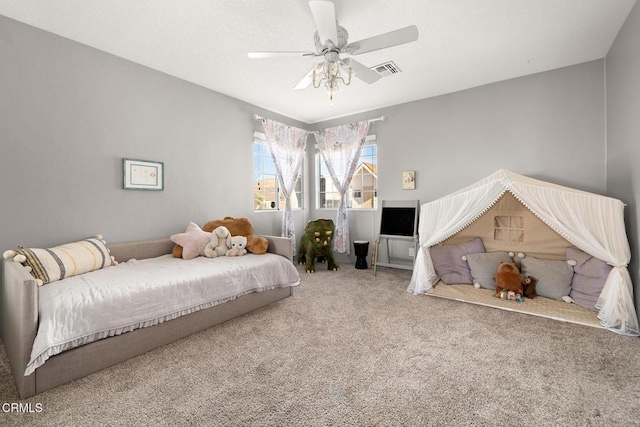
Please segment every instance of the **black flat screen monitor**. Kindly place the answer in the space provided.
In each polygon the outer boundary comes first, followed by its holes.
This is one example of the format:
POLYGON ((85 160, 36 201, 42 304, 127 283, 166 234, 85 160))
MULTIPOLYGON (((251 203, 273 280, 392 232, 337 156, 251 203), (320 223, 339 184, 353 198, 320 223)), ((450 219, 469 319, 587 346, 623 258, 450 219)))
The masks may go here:
POLYGON ((383 235, 406 236, 412 237, 415 233, 416 215, 416 207, 383 207, 382 209, 380 234, 383 235))

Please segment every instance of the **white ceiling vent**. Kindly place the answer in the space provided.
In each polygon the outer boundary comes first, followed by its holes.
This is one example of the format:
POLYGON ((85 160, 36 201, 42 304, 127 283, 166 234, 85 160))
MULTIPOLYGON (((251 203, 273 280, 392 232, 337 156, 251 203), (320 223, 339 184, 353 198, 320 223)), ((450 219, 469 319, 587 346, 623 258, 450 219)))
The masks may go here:
POLYGON ((385 77, 400 73, 401 71, 393 61, 389 61, 370 68, 376 72, 383 77, 385 77))

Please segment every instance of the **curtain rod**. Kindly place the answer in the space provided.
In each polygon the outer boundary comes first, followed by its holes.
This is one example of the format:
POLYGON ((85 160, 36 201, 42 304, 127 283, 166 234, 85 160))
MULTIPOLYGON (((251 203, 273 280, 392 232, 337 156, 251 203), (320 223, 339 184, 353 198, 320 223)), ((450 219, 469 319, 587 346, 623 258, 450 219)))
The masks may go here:
MULTIPOLYGON (((380 116, 380 117, 368 120, 366 120, 370 123, 378 121, 383 121, 385 120, 385 116, 380 116)), ((253 117, 256 120, 265 120, 265 118, 257 114, 254 114, 253 117)))
POLYGON ((380 116, 380 117, 368 120, 369 124, 370 123, 378 121, 383 121, 385 120, 385 116, 380 116))

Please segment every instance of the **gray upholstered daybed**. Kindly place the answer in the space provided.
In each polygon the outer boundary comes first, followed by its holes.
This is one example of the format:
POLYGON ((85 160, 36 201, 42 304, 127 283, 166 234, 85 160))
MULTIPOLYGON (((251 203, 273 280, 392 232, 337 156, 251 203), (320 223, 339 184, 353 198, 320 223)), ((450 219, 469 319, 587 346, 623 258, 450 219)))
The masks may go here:
MULTIPOLYGON (((32 373, 25 376, 25 371, 30 361, 39 326, 39 289, 33 276, 20 263, 3 260, 2 271, 2 336, 20 397, 26 398, 90 374, 225 321, 285 298, 292 294, 291 284, 237 296, 229 301, 198 310, 171 320, 166 320, 149 327, 144 327, 91 342, 50 356, 32 373)), ((131 259, 144 260, 170 254, 174 244, 169 238, 149 241, 123 243, 107 245, 112 255, 121 263, 131 259)), ((268 252, 293 260, 293 245, 291 239, 265 236, 269 243, 268 252)))

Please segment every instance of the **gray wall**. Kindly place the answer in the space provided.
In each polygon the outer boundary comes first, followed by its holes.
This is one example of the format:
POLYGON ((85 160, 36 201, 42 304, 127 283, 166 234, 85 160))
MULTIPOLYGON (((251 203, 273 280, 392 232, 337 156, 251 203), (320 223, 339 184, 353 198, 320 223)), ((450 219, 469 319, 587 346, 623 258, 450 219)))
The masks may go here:
MULTIPOLYGON (((255 112, 305 128, 314 129, 385 115, 386 121, 373 123, 370 133, 377 133, 379 158, 379 199, 418 199, 424 203, 460 188, 501 168, 598 193, 606 192, 603 61, 592 62, 312 125, 303 124, 0 16, 0 127, 2 131, 0 166, 0 198, 4 201, 0 226, 0 248, 53 245, 99 233, 111 242, 162 237, 183 230, 188 220, 200 224, 225 215, 250 216, 258 233, 279 234, 281 217, 279 212, 252 212, 252 132, 262 128, 251 116, 255 112), (164 161, 166 170, 165 192, 122 191, 122 157, 164 161), (401 171, 417 170, 417 190, 401 190, 401 171)), ((379 211, 351 211, 351 239, 373 240, 379 225, 379 211)), ((335 212, 316 209, 315 197, 306 197, 308 209, 294 213, 299 235, 307 219, 333 216, 335 212)), ((315 163, 311 161, 306 171, 307 196, 315 191, 315 163)), ((312 143, 307 151, 313 159, 312 143)))
MULTIPOLYGON (((110 242, 166 237, 184 230, 189 220, 200 224, 226 215, 251 217, 257 233, 279 234, 281 214, 277 212, 253 213, 252 133, 262 126, 251 117, 256 113, 299 126, 306 125, 105 53, 0 16, 0 201, 0 252, 18 246, 51 246, 98 234, 110 242), (122 190, 122 157, 165 162, 165 191, 122 190)), ((296 225, 301 230, 305 220, 303 211, 295 212, 296 225)))
MULTIPOLYGON (((602 59, 570 67, 501 82, 447 95, 400 105, 312 125, 314 129, 383 116, 385 121, 373 123, 370 132, 377 134, 379 173, 379 200, 419 199, 423 203, 433 200, 472 183, 500 169, 504 169, 567 186, 602 194, 606 193, 604 86, 604 65, 602 59), (401 174, 403 170, 416 170, 417 184, 415 190, 401 190, 401 174)), ((378 212, 350 211, 350 231, 352 239, 373 240, 379 226, 378 212)), ((332 213, 314 208, 310 213, 311 218, 326 216, 332 213)), ((397 255, 407 255, 403 247, 397 255)))
POLYGON ((636 311, 640 306, 640 291, 639 234, 640 213, 638 209, 638 200, 640 200, 640 168, 638 162, 640 158, 640 52, 637 45, 640 40, 640 5, 636 4, 632 10, 606 58, 606 95, 607 117, 607 191, 609 195, 619 198, 627 204, 625 215, 628 236, 631 244, 632 256, 630 271, 634 286, 636 311))
MULTIPOLYGON (((506 81, 451 94, 310 125, 296 121, 0 16, 0 250, 24 246, 50 246, 100 233, 110 242, 164 237, 183 230, 189 220, 199 224, 225 215, 248 216, 259 234, 280 234, 280 212, 252 212, 252 132, 263 129, 251 116, 256 113, 310 130, 384 115, 387 120, 373 124, 369 132, 378 134, 379 200, 418 199, 423 203, 438 198, 503 168, 545 180, 619 198, 628 203, 627 222, 634 255, 638 253, 638 214, 634 203, 640 191, 640 173, 633 168, 633 159, 640 158, 640 129, 637 119, 640 109, 640 58, 634 43, 640 39, 640 8, 636 5, 607 58, 607 108, 605 125, 605 74, 602 60, 506 81), (122 191, 122 157, 165 162, 165 190, 161 192, 122 191), (417 190, 401 190, 401 171, 417 170, 417 190)), ((311 160, 306 170, 307 210, 294 212, 298 236, 309 218, 333 217, 334 211, 319 210, 315 205, 315 164, 311 160)), ((351 211, 351 238, 373 241, 379 225, 379 211, 351 211)), ((631 271, 635 284, 639 280, 638 262, 634 258, 631 271)), ((311 143, 307 152, 313 160, 313 148, 311 143)))
MULTIPOLYGON (((189 220, 199 223, 226 215, 249 216, 260 233, 279 234, 281 215, 276 212, 252 212, 252 132, 262 127, 251 116, 255 112, 299 126, 314 129, 385 115, 386 121, 373 123, 370 132, 378 135, 379 165, 379 199, 418 199, 426 203, 502 168, 599 193, 606 192, 604 157, 603 61, 597 61, 313 125, 296 122, 242 102, 0 16, 0 126, 2 133, 0 164, 0 198, 4 201, 0 226, 0 248, 52 245, 100 233, 113 242, 166 236, 181 231, 189 220), (165 191, 159 192, 122 190, 122 157, 161 161, 165 162, 165 191), (417 170, 417 190, 401 190, 400 172, 410 169, 417 170)), ((378 212, 351 212, 352 238, 373 240, 379 224, 378 212)), ((317 210, 312 196, 307 200, 308 212, 296 211, 296 229, 300 233, 307 219, 333 216, 333 211, 317 210)), ((307 171, 308 196, 315 191, 315 164, 311 161, 307 171)))

